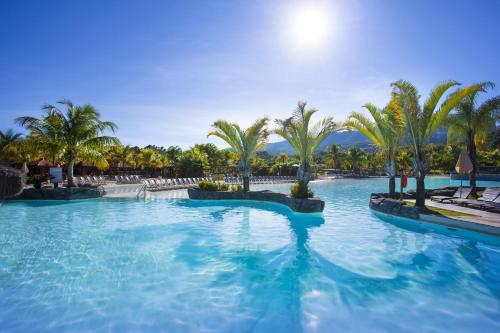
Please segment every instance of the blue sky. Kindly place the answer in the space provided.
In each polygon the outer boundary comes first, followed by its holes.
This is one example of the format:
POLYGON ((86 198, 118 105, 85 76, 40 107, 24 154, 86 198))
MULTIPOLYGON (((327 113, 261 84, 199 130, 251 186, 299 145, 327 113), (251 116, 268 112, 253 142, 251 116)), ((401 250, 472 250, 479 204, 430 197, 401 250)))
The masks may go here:
MULTIPOLYGON (((289 115, 298 100, 305 100, 320 110, 320 116, 332 116, 339 122, 366 102, 382 105, 388 100, 391 82, 401 78, 415 82, 423 96, 437 83, 446 79, 454 79, 465 84, 487 80, 500 84, 500 0, 461 1, 441 0, 402 1, 394 0, 297 1, 250 0, 174 1, 22 1, 0 1, 0 131, 9 128, 19 129, 12 119, 22 115, 41 115, 41 105, 66 98, 76 103, 91 103, 101 112, 103 119, 115 121, 119 127, 118 135, 123 143, 137 145, 153 144, 166 146, 174 144, 187 148, 195 143, 211 141, 223 146, 219 140, 206 138, 211 122, 221 118, 248 125, 257 117, 283 118, 289 115), (327 11, 328 35, 319 46, 301 48, 290 36, 290 13, 304 4, 327 11)), ((499 94, 499 87, 489 94, 499 94)))

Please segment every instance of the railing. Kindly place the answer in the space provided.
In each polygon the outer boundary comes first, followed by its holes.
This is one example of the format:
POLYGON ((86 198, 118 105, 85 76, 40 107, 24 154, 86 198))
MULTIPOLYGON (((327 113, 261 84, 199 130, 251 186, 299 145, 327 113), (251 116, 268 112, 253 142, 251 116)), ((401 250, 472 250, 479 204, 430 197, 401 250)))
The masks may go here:
POLYGON ((139 188, 136 198, 140 198, 139 197, 141 194, 142 192, 144 195, 144 200, 146 197, 147 188, 146 184, 141 184, 143 185, 139 188))

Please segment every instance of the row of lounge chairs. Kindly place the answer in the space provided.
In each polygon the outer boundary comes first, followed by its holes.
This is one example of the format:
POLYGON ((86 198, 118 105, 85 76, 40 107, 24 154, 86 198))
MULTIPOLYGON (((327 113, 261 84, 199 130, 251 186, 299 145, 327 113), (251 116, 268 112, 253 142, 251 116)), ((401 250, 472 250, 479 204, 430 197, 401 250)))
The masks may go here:
POLYGON ((93 186, 98 185, 102 185, 106 184, 106 179, 102 176, 80 176, 75 178, 76 181, 79 186, 91 185, 93 186))
POLYGON ((177 178, 169 179, 157 178, 155 179, 146 179, 142 181, 147 191, 157 191, 173 189, 183 189, 197 186, 199 182, 203 180, 206 181, 211 180, 211 178, 177 178))
MULTIPOLYGON (((296 177, 292 176, 254 176, 250 177, 250 183, 257 184, 266 184, 287 183, 292 182, 296 180, 296 177)), ((243 183, 243 179, 241 176, 233 177, 229 176, 225 176, 224 179, 225 182, 231 184, 239 184, 243 183)))
POLYGON ((133 176, 115 176, 115 180, 117 184, 140 184, 142 181, 141 177, 136 175, 131 175, 133 176))
POLYGON ((437 201, 443 203, 448 203, 455 204, 471 208, 480 209, 500 213, 500 188, 496 187, 486 188, 481 197, 474 199, 467 199, 472 190, 470 187, 459 187, 453 196, 449 197, 445 196, 432 196, 430 200, 437 201))

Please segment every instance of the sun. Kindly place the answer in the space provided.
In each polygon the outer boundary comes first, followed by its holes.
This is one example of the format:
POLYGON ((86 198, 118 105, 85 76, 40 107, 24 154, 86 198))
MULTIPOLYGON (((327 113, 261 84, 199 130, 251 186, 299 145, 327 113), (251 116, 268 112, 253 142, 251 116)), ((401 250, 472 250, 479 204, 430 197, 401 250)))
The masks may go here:
POLYGON ((293 45, 298 48, 316 48, 321 47, 326 43, 331 31, 331 19, 327 8, 319 5, 308 4, 293 8, 290 10, 288 26, 289 36, 293 45))

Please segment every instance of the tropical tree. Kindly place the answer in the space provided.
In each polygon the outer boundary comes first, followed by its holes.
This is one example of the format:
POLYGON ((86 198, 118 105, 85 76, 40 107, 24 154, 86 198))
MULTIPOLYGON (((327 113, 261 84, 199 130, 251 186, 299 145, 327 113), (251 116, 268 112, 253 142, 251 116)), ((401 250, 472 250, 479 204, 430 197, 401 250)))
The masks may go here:
POLYGON ((290 118, 282 120, 277 119, 276 122, 279 127, 275 132, 289 142, 294 149, 300 160, 300 164, 297 175, 298 181, 298 190, 299 196, 307 196, 309 192, 308 185, 312 175, 312 163, 313 155, 321 143, 326 138, 337 129, 337 125, 333 121, 332 117, 327 117, 311 126, 311 118, 318 110, 313 108, 306 109, 307 102, 299 101, 296 109, 290 118))
POLYGON ((160 152, 154 149, 150 148, 145 148, 141 149, 138 155, 139 165, 140 167, 145 168, 153 169, 160 168, 160 163, 161 165, 160 158, 160 152))
POLYGON ((346 154, 344 150, 340 145, 334 143, 325 148, 325 152, 326 156, 325 157, 325 162, 329 168, 330 167, 331 167, 335 169, 342 169, 345 165, 346 158, 346 154))
POLYGON ((167 149, 167 155, 171 161, 175 164, 180 158, 182 155, 182 149, 178 146, 169 146, 167 149))
POLYGON ((430 171, 425 149, 431 136, 447 117, 451 110, 457 106, 464 97, 483 88, 479 85, 474 85, 459 89, 452 93, 440 104, 439 103, 446 92, 453 87, 460 84, 454 81, 447 81, 434 88, 422 106, 420 104, 420 96, 416 87, 408 81, 400 80, 392 83, 393 91, 396 101, 401 109, 407 134, 414 154, 414 164, 413 169, 416 179, 417 188, 416 191, 416 207, 425 208, 425 175, 430 171))
POLYGON ((354 112, 349 116, 348 120, 344 125, 350 129, 353 128, 357 130, 365 136, 377 146, 384 156, 385 164, 385 171, 389 178, 389 193, 391 197, 395 197, 395 189, 396 185, 395 181, 397 170, 395 156, 401 140, 404 125, 402 115, 394 96, 387 106, 382 109, 378 108, 372 104, 368 103, 362 106, 368 110, 373 120, 372 121, 361 113, 354 112))
POLYGON ((351 147, 347 150, 346 159, 352 171, 356 173, 359 173, 360 169, 366 165, 368 161, 368 154, 360 148, 355 146, 351 147))
POLYGON ((46 115, 41 118, 37 118, 28 116, 17 118, 16 121, 22 126, 30 130, 33 137, 40 140, 43 145, 49 144, 60 149, 67 164, 68 187, 72 187, 76 186, 73 176, 74 164, 79 160, 83 160, 90 161, 99 167, 104 167, 108 164, 103 150, 119 143, 119 141, 116 137, 104 135, 106 131, 110 131, 114 133, 116 126, 114 123, 100 120, 100 115, 92 105, 88 104, 81 106, 77 106, 67 100, 63 100, 57 103, 65 107, 65 112, 54 105, 49 104, 44 106, 42 110, 46 110, 46 115))
POLYGON ((240 173, 243 177, 244 191, 249 191, 249 181, 251 174, 251 160, 258 150, 264 147, 269 134, 266 128, 269 119, 265 117, 257 120, 248 128, 246 130, 242 130, 238 124, 228 122, 224 120, 215 121, 212 125, 214 131, 209 132, 208 136, 216 136, 220 138, 230 145, 234 151, 238 156, 239 160, 238 165, 240 173))
POLYGON ((15 155, 15 161, 21 163, 29 163, 34 162, 39 160, 41 156, 41 150, 35 138, 31 136, 28 136, 23 139, 16 142, 12 149, 12 150, 15 155))
POLYGON ((123 168, 128 166, 135 167, 137 166, 135 159, 136 151, 132 146, 119 144, 110 148, 109 155, 109 159, 111 163, 115 166, 119 168, 123 168))
POLYGON ((4 132, 0 131, 0 160, 10 161, 10 158, 16 146, 22 139, 22 134, 14 132, 12 129, 10 129, 4 132))
MULTIPOLYGON (((449 141, 458 141, 466 146, 468 155, 472 163, 472 170, 470 174, 470 184, 472 188, 472 195, 477 196, 476 191, 476 181, 478 169, 477 148, 483 148, 487 137, 492 128, 495 128, 496 123, 499 119, 500 113, 500 96, 493 97, 487 100, 480 105, 477 105, 477 98, 480 91, 477 91, 465 96, 462 100, 449 115, 447 120, 448 128, 448 137, 449 141)), ((494 87, 493 82, 484 82, 479 84, 483 88, 483 92, 494 87)))

